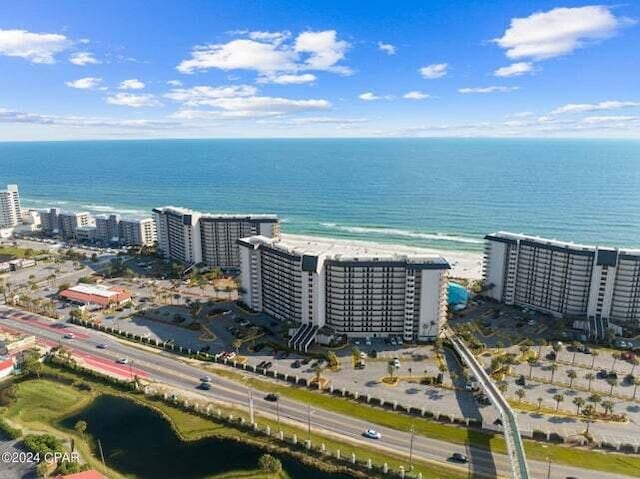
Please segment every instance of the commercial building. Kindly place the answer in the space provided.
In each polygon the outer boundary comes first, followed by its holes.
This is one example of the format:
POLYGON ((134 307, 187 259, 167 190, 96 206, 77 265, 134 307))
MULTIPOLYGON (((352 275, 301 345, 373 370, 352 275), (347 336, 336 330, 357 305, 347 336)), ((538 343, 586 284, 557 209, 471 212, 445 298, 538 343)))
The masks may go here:
POLYGON ((610 323, 640 322, 640 250, 619 249, 579 244, 505 232, 499 232, 485 236, 484 279, 487 288, 486 295, 500 302, 528 307, 560 317, 586 318, 586 329, 593 337, 603 337, 610 323))
POLYGON ((58 293, 61 298, 78 304, 104 308, 111 306, 117 306, 125 303, 131 300, 131 293, 121 287, 84 284, 79 284, 58 293))
POLYGON ((422 256, 398 254, 392 248, 350 245, 329 240, 310 241, 253 236, 239 240, 242 298, 245 303, 254 310, 263 311, 280 320, 288 320, 302 325, 292 339, 293 347, 306 349, 319 329, 328 326, 337 334, 353 337, 378 337, 399 336, 408 341, 426 341, 439 336, 447 319, 447 281, 449 265, 441 256, 422 256))
POLYGON ((96 233, 96 240, 105 243, 118 242, 119 238, 119 224, 120 220, 119 215, 113 214, 111 215, 103 215, 95 217, 96 233))
POLYGON ((156 226, 154 220, 151 218, 145 218, 143 219, 133 219, 121 220, 118 225, 119 231, 119 242, 124 245, 131 246, 152 246, 157 240, 156 226))
POLYGON ((197 264, 202 263, 209 267, 220 268, 238 268, 240 263, 239 250, 237 240, 244 237, 254 235, 277 238, 280 234, 279 219, 274 215, 230 215, 201 213, 187 209, 168 206, 152 210, 156 227, 158 247, 166 259, 172 259, 187 264, 197 264))
POLYGON ((21 220, 21 210, 18 186, 14 184, 9 184, 4 190, 0 190, 0 228, 11 228, 17 226, 21 220))

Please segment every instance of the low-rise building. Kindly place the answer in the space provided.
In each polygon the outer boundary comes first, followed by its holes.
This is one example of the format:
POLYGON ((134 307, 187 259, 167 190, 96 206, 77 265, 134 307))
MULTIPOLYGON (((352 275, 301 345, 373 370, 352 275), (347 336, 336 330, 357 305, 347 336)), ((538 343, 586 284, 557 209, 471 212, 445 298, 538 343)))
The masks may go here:
POLYGON ((78 284, 59 293, 60 298, 82 305, 92 307, 105 308, 113 306, 118 306, 126 303, 130 301, 132 296, 130 292, 123 288, 113 286, 109 286, 85 284, 78 284))
MULTIPOLYGON (((440 335, 447 319, 447 281, 449 265, 441 256, 399 254, 390 247, 359 246, 328 240, 314 241, 268 238, 261 236, 239 239, 242 300, 252 309, 265 312, 277 319, 291 321, 309 327, 308 337, 314 336, 314 331, 328 325, 336 334, 354 337, 380 337, 399 336, 408 341, 421 341, 432 340, 440 335)), ((303 331, 300 342, 306 342, 303 331)))
POLYGON ((86 225, 88 226, 81 226, 76 229, 76 240, 80 242, 91 243, 96 241, 96 226, 86 225))

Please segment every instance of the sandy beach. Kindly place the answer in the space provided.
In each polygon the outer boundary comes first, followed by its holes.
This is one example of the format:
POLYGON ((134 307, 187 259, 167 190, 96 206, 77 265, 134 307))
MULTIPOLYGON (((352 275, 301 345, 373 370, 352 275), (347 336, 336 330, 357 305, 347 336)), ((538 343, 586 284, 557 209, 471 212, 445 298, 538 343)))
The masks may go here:
POLYGON ((428 255, 439 255, 443 257, 448 261, 452 268, 450 276, 455 277, 473 279, 482 279, 482 254, 478 253, 461 251, 441 250, 409 246, 405 245, 343 239, 315 236, 286 234, 281 235, 283 240, 306 241, 318 243, 325 243, 334 245, 342 243, 346 245, 357 245, 364 248, 371 248, 372 252, 376 252, 382 254, 405 254, 428 255))

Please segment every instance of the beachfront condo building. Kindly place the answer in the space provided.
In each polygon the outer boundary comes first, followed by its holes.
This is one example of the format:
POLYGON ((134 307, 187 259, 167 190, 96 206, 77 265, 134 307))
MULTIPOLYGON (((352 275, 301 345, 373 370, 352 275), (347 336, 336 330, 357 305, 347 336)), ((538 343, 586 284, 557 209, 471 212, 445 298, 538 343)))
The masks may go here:
POLYGON ((80 227, 92 226, 92 216, 87 212, 62 212, 58 215, 59 223, 59 231, 63 238, 68 239, 77 239, 78 237, 77 232, 80 227))
POLYGON ((14 184, 9 184, 5 189, 0 191, 0 228, 12 228, 20 224, 21 217, 21 207, 18 186, 14 184))
POLYGON ((157 240, 156 227, 154 220, 151 218, 145 218, 141 219, 126 219, 120 220, 118 225, 119 231, 118 235, 119 239, 119 242, 127 246, 153 246, 157 240))
POLYGON ((58 235, 60 226, 60 221, 59 217, 62 211, 58 208, 50 208, 52 209, 40 211, 41 227, 43 233, 47 235, 58 235))
POLYGON ((238 239, 253 235, 261 235, 270 237, 280 237, 280 227, 278 217, 274 215, 227 215, 202 213, 183 208, 172 207, 154 208, 153 213, 157 234, 158 247, 165 258, 175 260, 187 264, 197 264, 201 263, 214 268, 238 268, 240 263, 238 239))
POLYGON ((96 231, 96 240, 105 243, 117 243, 119 240, 119 229, 120 217, 116 214, 112 214, 110 215, 103 215, 95 217, 96 231))
POLYGON ((587 331, 594 337, 603 338, 610 323, 640 322, 640 250, 617 249, 579 244, 505 232, 499 232, 485 236, 484 276, 486 295, 500 302, 531 308, 560 317, 584 318, 587 331))
POLYGON ((242 295, 243 302, 254 310, 264 312, 277 319, 296 323, 300 327, 292 338, 292 347, 306 349, 317 332, 356 337, 382 337, 397 336, 409 341, 424 341, 439 337, 447 317, 447 281, 449 265, 441 256, 417 256, 396 254, 392 248, 366 246, 321 240, 315 241, 271 238, 253 236, 239 240, 242 295))

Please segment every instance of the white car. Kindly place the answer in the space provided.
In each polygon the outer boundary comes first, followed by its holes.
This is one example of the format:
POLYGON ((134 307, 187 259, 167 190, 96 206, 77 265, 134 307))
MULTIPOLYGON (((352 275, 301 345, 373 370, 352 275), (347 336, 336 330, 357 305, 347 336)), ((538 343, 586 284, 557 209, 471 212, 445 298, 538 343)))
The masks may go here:
POLYGON ((115 361, 119 364, 128 364, 129 362, 130 361, 126 358, 119 358, 115 361))
POLYGON ((75 337, 74 333, 66 333, 64 336, 65 339, 74 339, 75 337))
POLYGON ((381 439, 381 434, 375 430, 373 429, 366 429, 368 430, 364 431, 363 436, 368 437, 366 438, 374 439, 378 440, 381 439))

